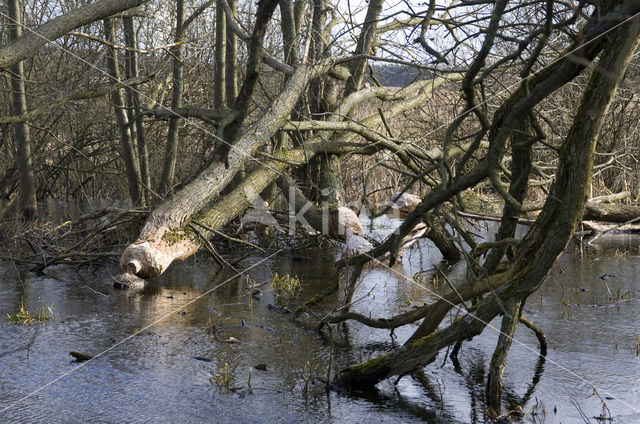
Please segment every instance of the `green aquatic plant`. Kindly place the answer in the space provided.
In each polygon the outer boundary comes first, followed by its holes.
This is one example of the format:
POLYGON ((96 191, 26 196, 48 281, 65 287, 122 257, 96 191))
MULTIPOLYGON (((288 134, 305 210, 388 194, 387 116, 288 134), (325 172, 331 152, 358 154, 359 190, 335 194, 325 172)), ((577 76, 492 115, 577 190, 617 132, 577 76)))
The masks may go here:
POLYGON ((23 303, 21 301, 20 309, 18 312, 12 315, 7 313, 8 320, 12 323, 20 325, 30 325, 36 322, 42 322, 55 319, 55 316, 52 310, 52 307, 46 304, 40 308, 36 310, 33 314, 26 310, 23 303))

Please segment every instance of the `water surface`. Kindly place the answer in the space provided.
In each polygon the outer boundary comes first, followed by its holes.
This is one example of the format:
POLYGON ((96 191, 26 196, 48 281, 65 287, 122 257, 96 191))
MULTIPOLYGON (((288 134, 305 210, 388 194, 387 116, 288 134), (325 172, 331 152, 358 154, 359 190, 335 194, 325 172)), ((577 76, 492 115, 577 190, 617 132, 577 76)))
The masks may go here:
MULTIPOLYGON (((298 296, 304 299, 327 288, 333 282, 335 251, 327 249, 280 254, 266 260, 255 255, 242 261, 243 268, 253 267, 244 276, 235 279, 202 256, 174 266, 143 294, 114 290, 104 284, 118 270, 108 264, 94 272, 63 266, 49 268, 44 275, 17 272, 13 264, 0 263, 0 399, 0 422, 218 422, 223 423, 332 422, 484 422, 481 405, 487 369, 498 333, 491 329, 462 347, 458 368, 441 355, 420 374, 380 383, 374 392, 353 394, 324 390, 322 379, 348 365, 372 357, 402 343, 417 326, 413 324, 394 331, 376 330, 352 323, 333 330, 334 340, 313 330, 313 316, 296 322, 268 305, 293 306, 286 296, 276 296, 265 284, 254 298, 255 285, 269 280, 274 273, 297 275, 304 284, 298 296), (5 315, 16 313, 22 302, 29 311, 51 304, 56 320, 30 326, 11 325, 5 315), (102 356, 85 363, 72 362, 71 350, 102 356), (225 343, 232 337, 240 343, 225 343)), ((594 422, 605 404, 615 423, 640 422, 640 413, 618 401, 637 407, 640 403, 640 358, 634 344, 640 335, 640 285, 637 277, 640 265, 640 238, 633 236, 606 236, 588 246, 576 243, 562 256, 543 287, 528 299, 524 314, 545 331, 549 345, 548 360, 539 366, 536 337, 524 327, 518 328, 504 377, 505 405, 519 405, 530 390, 522 411, 536 411, 522 417, 523 422, 584 423, 580 410, 594 422)), ((404 255, 403 263, 392 270, 381 267, 368 268, 358 288, 354 310, 386 317, 434 298, 429 289, 399 275, 431 270, 442 259, 434 246, 425 241, 404 255)), ((337 306, 337 299, 330 299, 315 310, 316 314, 328 313, 337 306)), ((462 265, 449 270, 452 279, 465 275, 462 265)), ((499 329, 499 319, 490 324, 499 329)))

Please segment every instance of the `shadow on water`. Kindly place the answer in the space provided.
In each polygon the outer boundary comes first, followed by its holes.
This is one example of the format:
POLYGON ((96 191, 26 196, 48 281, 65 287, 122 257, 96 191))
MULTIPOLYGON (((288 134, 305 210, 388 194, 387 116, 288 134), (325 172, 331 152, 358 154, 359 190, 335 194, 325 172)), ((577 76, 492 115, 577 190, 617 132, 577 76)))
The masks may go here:
MULTIPOLYGON (((273 274, 297 276, 304 283, 298 295, 302 300, 325 290, 333 282, 335 253, 331 250, 308 250, 275 257, 250 269, 247 277, 232 278, 206 258, 198 257, 176 265, 141 294, 130 291, 115 291, 103 284, 117 270, 105 268, 93 274, 62 266, 49 268, 44 275, 18 274, 12 264, 0 263, 0 410, 62 375, 69 374, 0 414, 1 422, 306 422, 381 422, 482 423, 487 367, 498 335, 491 330, 461 347, 458 366, 441 354, 434 363, 396 381, 391 379, 364 393, 327 392, 323 383, 330 363, 333 375, 343 367, 386 352, 402 343, 417 328, 410 324, 391 333, 352 323, 333 330, 333 338, 313 331, 314 317, 295 320, 280 307, 294 308, 297 304, 286 296, 272 292, 267 283, 273 274), (23 304, 28 311, 50 304, 57 319, 28 327, 8 323, 7 316, 23 304), (107 353, 77 368, 68 352, 77 351, 93 355, 109 349, 107 353)), ((584 423, 572 401, 576 402, 588 417, 598 416, 605 401, 616 423, 640 422, 640 415, 615 399, 637 406, 640 393, 635 377, 640 374, 640 363, 633 343, 640 335, 640 288, 636 276, 640 268, 640 238, 625 236, 605 236, 588 245, 579 243, 570 246, 551 272, 545 285, 528 300, 524 314, 546 332, 549 348, 548 361, 539 361, 536 336, 519 325, 505 373, 503 399, 506 410, 522 409, 521 422, 584 423), (595 385, 601 397, 592 396, 595 385), (566 370, 585 378, 587 383, 566 370)), ((414 282, 400 281, 395 274, 381 267, 371 267, 357 289, 355 310, 385 317, 433 299, 428 289, 414 282)), ((431 244, 420 242, 397 269, 410 276, 433 268, 440 260, 431 244)), ((328 299, 315 310, 320 316, 338 306, 337 299, 328 299)), ((448 273, 454 278, 464 278, 464 269, 456 266, 448 273)), ((243 268, 260 262, 260 257, 246 258, 243 268)))

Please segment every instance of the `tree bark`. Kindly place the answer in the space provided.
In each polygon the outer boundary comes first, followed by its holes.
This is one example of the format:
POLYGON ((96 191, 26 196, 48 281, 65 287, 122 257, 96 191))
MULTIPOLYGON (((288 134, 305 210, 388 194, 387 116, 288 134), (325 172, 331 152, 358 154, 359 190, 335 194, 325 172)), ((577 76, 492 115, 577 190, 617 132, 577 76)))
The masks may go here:
POLYGON ((256 13, 256 20, 250 42, 248 48, 248 61, 246 69, 246 74, 238 95, 234 102, 233 107, 230 112, 228 122, 221 123, 222 129, 222 138, 221 142, 218 146, 215 157, 217 161, 224 163, 227 168, 229 164, 229 153, 234 143, 242 125, 248 113, 253 94, 258 81, 262 59, 264 39, 268 24, 277 5, 278 0, 261 0, 258 4, 258 9, 256 13))
POLYGON ((288 65, 293 66, 297 65, 298 59, 297 57, 299 44, 298 43, 298 34, 294 14, 294 7, 291 0, 281 0, 279 4, 281 17, 281 28, 283 41, 284 57, 285 63, 288 65))
MULTIPOLYGON (((129 119, 125 110, 124 89, 118 89, 111 92, 111 96, 119 134, 120 144, 129 186, 129 192, 132 202, 136 205, 141 204, 141 196, 140 185, 141 177, 139 163, 136 150, 131 136, 129 119)), ((107 66, 110 76, 116 81, 120 81, 121 79, 117 56, 117 51, 113 46, 115 43, 115 32, 114 19, 108 18, 103 21, 104 27, 105 37, 110 43, 106 48, 107 52, 106 56, 107 66)))
MULTIPOLYGON (((516 123, 511 138, 512 157, 511 168, 512 179, 509 188, 509 195, 516 201, 522 204, 527 191, 530 171, 532 166, 531 159, 532 158, 531 127, 528 118, 516 123)), ((516 207, 513 203, 506 201, 503 210, 503 214, 500 225, 495 237, 496 241, 514 237, 518 221, 518 211, 516 207)), ((493 273, 507 250, 508 245, 504 244, 499 244, 489 252, 483 265, 487 273, 493 273)))
MULTIPOLYGON (((358 55, 368 55, 373 47, 378 21, 384 4, 384 0, 370 0, 367 12, 357 44, 355 54, 358 55)), ((350 64, 351 77, 346 82, 345 91, 347 95, 357 91, 361 86, 368 59, 363 58, 355 61, 350 64)))
POLYGON ((226 16, 220 0, 216 8, 215 56, 214 75, 214 108, 219 109, 226 108, 228 101, 234 102, 235 98, 227 100, 226 95, 226 59, 227 35, 226 16))
MULTIPOLYGON (((18 209, 25 220, 32 221, 35 217, 37 208, 36 193, 36 186, 31 151, 31 143, 28 124, 24 121, 13 125, 15 138, 14 142, 16 149, 16 163, 18 171, 19 191, 18 209)), ((19 116, 27 113, 27 105, 24 81, 24 68, 23 61, 19 61, 10 66, 12 96, 12 115, 19 116)), ((19 40, 22 35, 22 22, 20 8, 18 0, 7 0, 9 19, 9 37, 11 41, 19 40)))
MULTIPOLYGON (((235 174, 264 143, 274 135, 286 121, 292 109, 311 78, 328 71, 333 61, 328 60, 315 66, 301 66, 296 71, 281 94, 264 114, 262 118, 239 138, 234 149, 229 152, 229 167, 218 161, 213 162, 192 181, 173 196, 173 198, 162 203, 151 213, 141 232, 138 240, 126 249, 121 260, 122 269, 129 268, 127 264, 130 257, 129 250, 141 243, 148 243, 150 253, 145 255, 135 273, 149 277, 162 273, 173 260, 188 257, 187 253, 180 252, 169 254, 167 266, 159 267, 154 265, 153 255, 165 256, 166 244, 162 241, 165 235, 178 231, 199 212, 206 210, 210 203, 233 178, 235 174)), ((188 248, 185 252, 196 253, 193 249, 188 248)))
MULTIPOLYGON (((183 47, 182 43, 184 18, 184 0, 176 0, 176 25, 175 29, 176 33, 175 38, 176 46, 172 48, 173 58, 172 102, 170 107, 174 111, 182 107, 183 85, 183 47)), ((173 184, 178 153, 180 117, 173 114, 169 119, 168 133, 165 148, 161 180, 158 191, 162 194, 166 194, 170 192, 173 184)))
POLYGON ((505 309, 502 321, 499 338, 491 360, 487 382, 486 395, 487 405, 494 416, 500 415, 501 411, 501 388, 502 378, 506 365, 508 353, 512 343, 516 328, 521 314, 522 302, 516 299, 505 302, 505 309))
MULTIPOLYGON (((148 150, 145 135, 145 129, 142 121, 141 108, 140 92, 137 88, 131 87, 127 87, 127 95, 129 106, 129 121, 135 123, 131 127, 132 139, 137 147, 141 175, 142 189, 141 189, 143 201, 150 200, 150 196, 151 182, 148 159, 148 150)), ((133 16, 123 16, 125 40, 126 45, 132 49, 138 48, 133 16)), ((139 76, 139 70, 137 54, 133 49, 126 52, 126 70, 127 80, 131 79, 136 80, 139 76)))
POLYGON ((0 49, 0 70, 31 56, 39 49, 52 40, 56 39, 74 29, 108 17, 128 9, 140 6, 149 0, 100 0, 70 11, 52 19, 10 43, 0 49))
MULTIPOLYGON (((225 52, 226 56, 225 65, 225 69, 226 73, 225 78, 225 87, 227 104, 225 105, 230 109, 238 95, 238 68, 237 45, 237 37, 230 26, 226 25, 226 48, 225 52)), ((236 14, 236 4, 235 0, 228 0, 228 5, 232 14, 236 14)))
POLYGON ((640 206, 619 204, 598 204, 588 202, 583 216, 583 220, 603 221, 615 223, 623 223, 640 220, 640 206))

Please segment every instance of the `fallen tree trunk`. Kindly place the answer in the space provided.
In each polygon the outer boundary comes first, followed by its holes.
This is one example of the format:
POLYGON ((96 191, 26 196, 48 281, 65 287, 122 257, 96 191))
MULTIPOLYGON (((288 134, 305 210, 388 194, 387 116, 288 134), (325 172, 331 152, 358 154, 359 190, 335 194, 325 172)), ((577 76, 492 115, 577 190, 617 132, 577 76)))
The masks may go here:
MULTIPOLYGON (((296 149, 279 151, 275 156, 263 155, 266 161, 228 194, 216 199, 221 190, 231 182, 235 173, 251 160, 257 160, 252 157, 285 123, 291 110, 311 79, 329 70, 333 60, 326 60, 315 66, 302 66, 295 71, 282 94, 272 105, 261 119, 244 132, 229 153, 229 169, 223 163, 215 162, 169 200, 158 206, 150 215, 137 240, 126 248, 122 255, 120 262, 122 272, 134 274, 142 278, 149 278, 162 274, 174 260, 182 260, 196 253, 201 247, 200 239, 189 230, 188 225, 190 221, 200 221, 216 231, 248 209, 257 194, 282 175, 286 169, 301 165, 320 152, 340 154, 352 153, 371 154, 385 148, 393 151, 402 149, 401 145, 388 144, 370 145, 331 139, 332 132, 315 136, 296 149)), ((347 115, 348 111, 361 102, 377 97, 389 100, 406 100, 398 105, 393 105, 387 117, 394 116, 420 104, 433 90, 449 79, 438 78, 432 81, 420 81, 405 89, 404 94, 416 94, 408 100, 393 90, 375 88, 358 92, 346 98, 338 108, 332 119, 337 120, 347 115)), ((366 121, 372 124, 376 122, 373 117, 366 121)))
POLYGON ((593 233, 607 233, 611 232, 618 233, 640 233, 640 224, 623 223, 619 224, 609 224, 586 220, 584 220, 580 223, 583 230, 593 233))
POLYGON ((583 220, 598 221, 617 223, 626 223, 640 220, 640 206, 621 204, 587 203, 583 217, 583 220))
MULTIPOLYGON (((594 198, 587 201, 582 219, 583 224, 590 230, 597 231, 605 231, 616 226, 605 223, 625 224, 624 229, 626 230, 635 229, 631 224, 640 220, 640 206, 615 203, 599 203, 603 201, 593 201, 601 198, 594 198)), ((501 221, 502 216, 487 215, 458 211, 458 215, 469 219, 489 221, 501 221)), ((518 224, 527 225, 533 224, 534 220, 523 218, 518 218, 518 224)))

